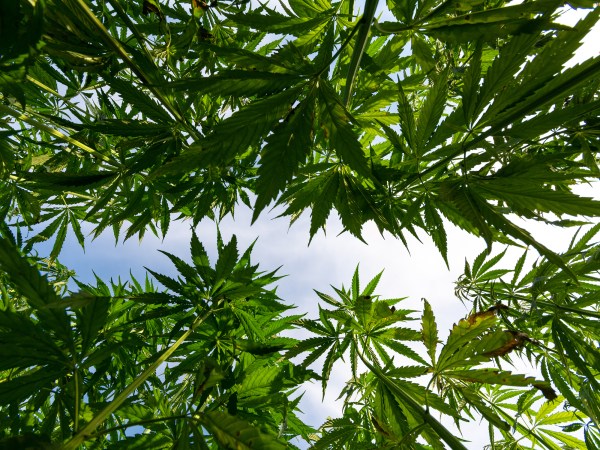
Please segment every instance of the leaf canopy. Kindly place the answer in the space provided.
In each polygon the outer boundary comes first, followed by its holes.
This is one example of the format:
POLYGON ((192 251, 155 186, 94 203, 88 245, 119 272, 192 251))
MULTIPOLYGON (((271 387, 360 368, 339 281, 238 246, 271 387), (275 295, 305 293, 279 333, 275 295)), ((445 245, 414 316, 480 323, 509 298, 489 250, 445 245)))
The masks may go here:
POLYGON ((481 417, 488 426, 491 448, 600 448, 600 396, 598 340, 599 200, 581 194, 580 186, 598 180, 600 58, 579 54, 582 39, 598 24, 600 8, 592 1, 539 0, 516 3, 503 0, 312 1, 262 2, 235 0, 176 2, 157 0, 21 0, 0 2, 0 448, 283 449, 465 449, 467 444, 450 425, 481 417), (293 223, 305 212, 310 215, 309 240, 326 227, 333 212, 346 232, 367 242, 366 223, 408 245, 407 235, 429 236, 448 265, 450 223, 484 240, 487 250, 466 265, 455 292, 472 310, 445 335, 436 322, 435 306, 425 300, 421 312, 402 307, 403 298, 385 299, 376 294, 381 272, 362 288, 357 266, 349 287, 334 287, 331 294, 317 290, 318 317, 288 313, 292 306, 276 294, 277 271, 262 272, 251 260, 252 246, 240 253, 237 238, 224 242, 219 229, 215 261, 194 232, 188 258, 163 251, 177 273, 169 276, 149 267, 145 280, 80 282, 59 260, 70 233, 81 246, 110 229, 118 241, 150 233, 165 237, 173 222, 189 219, 194 226, 207 218, 218 223, 242 204, 252 209, 255 222, 272 206, 293 223), (323 396, 332 390, 332 372, 347 363, 350 376, 340 393, 344 410, 320 426, 307 423, 300 410, 302 383, 320 381, 323 396), (543 243, 527 229, 532 220, 561 228, 580 227, 567 250, 543 243), (513 265, 502 266, 508 253, 491 254, 493 244, 530 247, 513 265), (526 358, 540 371, 535 377, 506 370, 504 362, 526 358), (579 22, 567 27, 557 19, 569 7, 582 13, 579 22), (52 244, 46 259, 38 253, 40 242, 52 244))

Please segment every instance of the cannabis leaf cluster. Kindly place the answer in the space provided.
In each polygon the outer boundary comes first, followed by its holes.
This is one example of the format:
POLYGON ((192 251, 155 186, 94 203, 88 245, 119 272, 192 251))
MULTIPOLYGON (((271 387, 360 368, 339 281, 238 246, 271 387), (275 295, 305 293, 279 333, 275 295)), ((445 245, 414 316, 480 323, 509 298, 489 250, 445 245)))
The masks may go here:
POLYGON ((600 16, 600 7, 588 0, 386 0, 293 0, 265 3, 237 0, 176 2, 153 0, 15 0, 0 5, 0 448, 254 449, 464 449, 468 444, 447 425, 481 418, 488 427, 491 448, 600 448, 598 287, 600 201, 578 195, 577 186, 598 180, 600 56, 593 56, 574 66, 569 63, 600 16), (146 280, 80 282, 59 258, 69 232, 82 245, 110 229, 118 240, 151 233, 165 237, 173 221, 221 220, 242 204, 252 209, 254 221, 274 206, 293 222, 304 213, 310 216, 309 239, 324 229, 332 213, 337 214, 345 231, 362 240, 366 222, 408 245, 407 237, 429 236, 447 263, 449 223, 483 239, 488 249, 469 264, 456 284, 456 296, 472 306, 471 314, 456 323, 445 340, 440 338, 433 307, 425 300, 421 312, 402 308, 402 299, 382 299, 376 292, 380 274, 362 288, 357 269, 348 288, 336 287, 331 295, 317 290, 318 318, 288 312, 293 306, 276 295, 277 272, 262 272, 251 260, 251 247, 240 254, 235 236, 226 244, 219 233, 215 262, 194 233, 187 258, 165 253, 179 274, 172 278, 149 267, 146 280), (326 393, 334 365, 349 365, 342 415, 319 426, 305 423, 299 407, 303 382, 318 381, 326 393), (525 220, 579 229, 563 254, 541 243, 522 224, 525 220), (529 248, 513 267, 502 269, 503 255, 491 253, 492 243, 529 248), (505 370, 512 358, 526 358, 541 370, 538 378, 505 370), (574 26, 565 26, 556 19, 569 8, 586 12, 574 26), (49 255, 39 256, 39 242, 51 242, 49 255))

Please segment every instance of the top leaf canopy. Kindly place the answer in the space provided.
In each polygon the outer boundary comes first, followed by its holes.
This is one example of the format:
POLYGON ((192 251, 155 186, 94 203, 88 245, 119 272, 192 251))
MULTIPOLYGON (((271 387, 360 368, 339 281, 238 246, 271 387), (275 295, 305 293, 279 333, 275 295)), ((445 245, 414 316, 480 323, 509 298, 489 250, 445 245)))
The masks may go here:
POLYGON ((600 202, 572 194, 572 185, 599 176, 596 161, 599 101, 597 93, 600 60, 597 56, 571 68, 565 67, 600 14, 597 8, 571 28, 554 22, 565 6, 592 8, 589 1, 539 0, 506 6, 503 1, 366 1, 364 5, 345 0, 339 2, 294 0, 266 5, 239 1, 181 3, 62 0, 7 2, 2 13, 0 155, 2 218, 16 217, 25 225, 49 223, 29 244, 57 235, 53 256, 58 254, 70 227, 84 244, 79 222, 91 222, 97 235, 109 226, 118 234, 126 223, 125 238, 150 230, 165 234, 174 213, 197 222, 206 217, 219 218, 233 212, 239 200, 254 208, 254 219, 269 205, 280 204, 293 222, 305 209, 311 212, 310 236, 324 227, 332 209, 337 211, 346 230, 360 238, 363 225, 369 221, 404 241, 404 234, 425 230, 446 258, 444 218, 487 241, 521 241, 562 266, 561 259, 512 222, 511 214, 563 226, 573 224, 573 216, 600 216, 600 202))

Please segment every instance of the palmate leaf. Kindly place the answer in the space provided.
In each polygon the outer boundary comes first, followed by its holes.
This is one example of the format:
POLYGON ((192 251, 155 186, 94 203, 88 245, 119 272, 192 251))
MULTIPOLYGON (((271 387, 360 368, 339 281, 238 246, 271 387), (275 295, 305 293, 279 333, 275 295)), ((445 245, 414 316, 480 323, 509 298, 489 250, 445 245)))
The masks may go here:
POLYGON ((512 121, 525 117, 543 105, 549 105, 556 101, 561 101, 571 92, 576 92, 579 87, 588 80, 594 77, 598 70, 597 65, 594 69, 593 59, 589 59, 582 67, 577 66, 564 70, 567 63, 579 46, 579 43, 594 25, 600 16, 600 12, 593 10, 573 28, 559 32, 555 38, 541 48, 541 52, 532 60, 527 62, 515 80, 509 80, 508 87, 499 94, 494 96, 494 101, 481 118, 481 123, 501 122, 504 126, 512 121))
POLYGON ((322 433, 319 439, 311 445, 310 450, 328 450, 332 448, 344 448, 344 445, 350 442, 360 442, 361 425, 349 417, 343 417, 338 419, 331 419, 323 425, 325 429, 322 433))
POLYGON ((531 214, 537 211, 544 212, 551 212, 558 215, 567 214, 571 215, 600 216, 600 202, 591 198, 581 197, 568 191, 546 188, 520 177, 497 178, 493 177, 488 179, 475 180, 471 182, 472 188, 483 194, 505 202, 508 206, 512 206, 515 210, 531 214))
MULTIPOLYGON (((558 255, 534 239, 529 232, 512 223, 502 214, 498 212, 483 198, 473 189, 459 181, 446 180, 440 184, 440 198, 450 202, 459 210, 463 217, 473 225, 490 246, 493 239, 492 227, 533 247, 541 254, 574 278, 576 278, 572 271, 558 255)), ((455 221, 455 217, 447 215, 448 219, 455 221)))
POLYGON ((0 269, 5 273, 18 290, 20 294, 26 298, 31 307, 35 309, 37 315, 44 327, 52 330, 66 342, 72 343, 72 332, 67 315, 64 310, 50 309, 44 308, 49 304, 59 302, 59 297, 55 290, 48 282, 47 278, 40 273, 14 246, 12 242, 0 236, 0 269))
POLYGON ((167 84, 166 87, 178 91, 192 92, 205 94, 209 93, 213 95, 246 97, 257 96, 262 96, 268 94, 274 94, 299 83, 303 80, 303 76, 295 74, 277 73, 264 71, 224 70, 215 75, 201 78, 188 78, 167 84))
POLYGON ((354 120, 343 104, 340 98, 329 84, 322 80, 319 84, 319 118, 323 129, 330 142, 331 146, 336 152, 341 161, 362 176, 369 176, 368 166, 364 151, 351 125, 354 120))
POLYGON ((449 365, 451 365, 457 351, 468 346, 473 343, 476 338, 480 337, 486 333, 497 323, 497 318, 494 313, 474 315, 466 319, 460 320, 452 329, 445 344, 441 350, 438 359, 437 368, 440 370, 449 365))
POLYGON ((262 432, 244 420, 230 415, 226 413, 214 411, 201 414, 199 420, 214 438, 220 448, 235 450, 252 450, 256 449, 273 450, 282 450, 286 448, 286 444, 282 443, 274 436, 262 432))
POLYGON ((275 124, 291 114, 294 103, 299 96, 303 88, 303 86, 291 88, 273 95, 256 101, 237 111, 217 124, 209 135, 193 144, 189 149, 152 173, 152 177, 156 177, 167 174, 191 172, 212 164, 226 163, 247 150, 249 146, 256 144, 267 136, 275 124))
POLYGON ((310 151, 313 138, 313 125, 315 117, 315 94, 313 88, 302 102, 292 110, 292 114, 274 130, 273 134, 266 139, 266 144, 262 151, 256 186, 257 199, 254 207, 253 220, 257 219, 261 211, 286 187, 298 170, 301 165, 305 163, 310 151))
POLYGON ((43 368, 29 374, 23 375, 7 380, 5 379, 0 382, 0 405, 7 405, 15 402, 19 402, 37 393, 44 393, 46 397, 51 394, 52 384, 55 380, 65 375, 66 370, 59 368, 43 368))
MULTIPOLYGON (((498 95, 499 88, 503 95, 505 87, 513 81, 515 75, 525 61, 528 55, 539 38, 535 35, 527 34, 513 37, 501 48, 499 54, 488 69, 485 75, 483 83, 476 98, 474 92, 471 93, 472 102, 462 106, 469 106, 467 118, 467 123, 475 121, 478 117, 483 109, 494 97, 498 95)), ((479 61, 475 58, 470 64, 477 66, 479 61)), ((479 73, 475 79, 479 80, 479 73)), ((471 68, 468 70, 476 70, 476 68, 471 68)), ((508 91, 506 95, 511 95, 508 91)))
POLYGON ((433 312, 429 303, 424 299, 424 307, 422 317, 421 325, 422 339, 433 365, 435 366, 437 343, 438 345, 438 333, 437 326, 433 312))
POLYGON ((438 125, 446 104, 448 84, 448 71, 444 70, 436 76, 425 100, 419 111, 419 114, 416 123, 415 140, 416 150, 418 154, 422 154, 435 129, 438 125))

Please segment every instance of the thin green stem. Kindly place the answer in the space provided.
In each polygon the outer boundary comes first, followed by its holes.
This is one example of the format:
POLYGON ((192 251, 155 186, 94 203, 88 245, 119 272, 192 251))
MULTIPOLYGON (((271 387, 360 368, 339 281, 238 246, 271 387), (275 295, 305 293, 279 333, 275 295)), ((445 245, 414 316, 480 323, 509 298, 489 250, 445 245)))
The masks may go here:
POLYGON ((61 450, 75 450, 87 440, 92 439, 97 428, 129 398, 149 377, 153 375, 160 366, 168 360, 168 359, 193 332, 196 328, 208 318, 220 305, 225 300, 221 298, 215 306, 207 311, 202 315, 196 318, 188 330, 166 350, 125 389, 118 395, 101 411, 82 429, 70 440, 61 447, 61 450))
MULTIPOLYGON (((537 300, 515 294, 492 292, 499 299, 503 298, 506 300, 514 299, 531 304, 535 303, 542 306, 576 314, 596 319, 600 319, 600 312, 582 309, 561 305, 554 302, 536 299, 537 300)), ((484 294, 492 295, 491 291, 480 289, 475 289, 478 294, 484 294)))
POLYGON ((14 110, 4 105, 0 105, 0 112, 9 115, 29 124, 40 130, 45 131, 63 141, 67 142, 92 155, 108 163, 112 163, 111 159, 105 155, 75 139, 36 120, 23 113, 14 110))
POLYGON ((353 86, 359 70, 360 63, 367 46, 371 27, 373 23, 375 14, 379 0, 366 0, 364 16, 359 20, 359 32, 349 66, 346 81, 345 91, 343 99, 344 105, 349 108, 353 91, 353 86))
POLYGON ((47 92, 52 94, 57 97, 63 102, 73 109, 74 109, 85 115, 88 113, 83 109, 69 100, 65 98, 58 92, 30 75, 26 75, 26 79, 47 92))
POLYGON ((170 421, 171 420, 184 420, 197 421, 197 418, 186 415, 176 415, 174 416, 160 417, 151 419, 147 419, 133 422, 129 422, 125 424, 105 429, 99 431, 93 435, 94 438, 102 436, 108 434, 112 432, 136 426, 141 426, 154 423, 170 421))
POLYGON ((79 428, 80 400, 79 385, 79 372, 77 368, 74 369, 73 379, 75 395, 74 428, 74 432, 77 432, 79 428))

